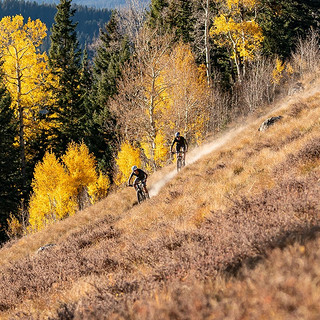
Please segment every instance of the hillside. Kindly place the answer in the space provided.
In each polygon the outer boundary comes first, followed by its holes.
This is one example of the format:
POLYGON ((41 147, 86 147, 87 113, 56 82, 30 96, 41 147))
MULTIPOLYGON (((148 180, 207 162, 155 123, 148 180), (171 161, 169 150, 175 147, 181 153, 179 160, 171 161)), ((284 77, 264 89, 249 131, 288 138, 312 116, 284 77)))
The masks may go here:
POLYGON ((174 163, 150 177, 149 185, 152 199, 138 206, 132 188, 126 188, 113 193, 97 204, 67 219, 49 226, 44 230, 7 244, 0 251, 1 276, 0 289, 0 319, 263 319, 316 319, 320 313, 319 297, 320 218, 319 214, 320 170, 320 81, 315 78, 304 81, 305 90, 284 98, 267 111, 261 110, 257 116, 245 119, 188 154, 188 165, 179 174, 175 174, 174 163), (259 132, 260 123, 272 116, 282 116, 282 119, 266 130, 259 132), (38 248, 50 243, 56 245, 37 253, 38 248))

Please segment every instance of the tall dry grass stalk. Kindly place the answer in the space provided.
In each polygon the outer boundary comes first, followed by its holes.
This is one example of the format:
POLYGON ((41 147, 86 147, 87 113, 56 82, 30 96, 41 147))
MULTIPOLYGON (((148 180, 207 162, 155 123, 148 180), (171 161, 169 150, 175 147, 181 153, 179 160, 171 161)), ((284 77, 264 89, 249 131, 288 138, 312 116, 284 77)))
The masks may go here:
POLYGON ((313 29, 311 29, 306 39, 299 38, 297 47, 295 51, 292 56, 292 62, 294 69, 299 73, 300 77, 307 76, 305 75, 311 74, 315 75, 319 71, 320 63, 320 43, 319 34, 313 29))

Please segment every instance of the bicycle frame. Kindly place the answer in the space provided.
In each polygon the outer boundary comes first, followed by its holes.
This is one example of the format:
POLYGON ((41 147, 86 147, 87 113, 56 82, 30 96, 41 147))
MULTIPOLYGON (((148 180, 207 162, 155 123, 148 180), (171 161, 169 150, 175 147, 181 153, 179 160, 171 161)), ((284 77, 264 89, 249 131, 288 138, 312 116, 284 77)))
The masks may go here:
POLYGON ((146 200, 146 195, 144 189, 144 187, 141 181, 139 181, 136 186, 137 186, 136 193, 137 191, 137 197, 138 203, 140 203, 146 200))
POLYGON ((181 151, 177 152, 173 152, 176 153, 177 157, 177 171, 179 172, 182 168, 183 167, 185 166, 185 151, 181 151))

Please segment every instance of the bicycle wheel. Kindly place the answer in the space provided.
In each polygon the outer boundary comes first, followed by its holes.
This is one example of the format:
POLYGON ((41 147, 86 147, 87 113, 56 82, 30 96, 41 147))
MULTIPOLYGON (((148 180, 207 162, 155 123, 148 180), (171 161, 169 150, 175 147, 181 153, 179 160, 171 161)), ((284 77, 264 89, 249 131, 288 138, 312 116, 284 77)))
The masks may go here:
POLYGON ((180 158, 178 158, 177 161, 177 171, 179 172, 180 171, 182 166, 182 162, 180 158))
POLYGON ((146 199, 144 193, 140 188, 137 192, 137 196, 138 202, 139 204, 145 200, 146 199))

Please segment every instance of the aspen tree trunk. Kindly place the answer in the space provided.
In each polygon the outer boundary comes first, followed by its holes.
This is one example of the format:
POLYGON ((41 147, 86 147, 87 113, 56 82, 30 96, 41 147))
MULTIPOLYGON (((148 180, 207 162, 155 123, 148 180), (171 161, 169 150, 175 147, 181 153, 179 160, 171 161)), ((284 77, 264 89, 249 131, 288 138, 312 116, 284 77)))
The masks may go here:
POLYGON ((205 46, 206 64, 207 80, 209 87, 211 87, 212 81, 212 74, 211 63, 210 54, 209 35, 209 0, 206 0, 206 5, 204 9, 205 11, 205 46))
POLYGON ((19 135, 20 155, 21 164, 22 180, 22 188, 24 189, 26 182, 26 166, 25 149, 24 130, 24 119, 23 114, 24 110, 23 106, 22 106, 19 98, 18 97, 17 104, 19 112, 19 135))
MULTIPOLYGON (((242 78, 244 79, 246 75, 246 65, 245 60, 243 60, 242 67, 242 78)), ((246 43, 245 39, 245 36, 243 30, 242 33, 242 38, 243 46, 245 46, 245 41, 246 43)))
POLYGON ((185 122, 184 135, 187 135, 189 127, 189 102, 187 96, 187 88, 185 88, 185 122))
POLYGON ((22 184, 22 190, 23 194, 25 192, 26 180, 26 164, 25 149, 24 128, 24 108, 21 102, 21 96, 22 92, 21 85, 21 77, 20 68, 18 64, 17 66, 16 74, 17 96, 17 106, 19 113, 19 135, 20 157, 21 164, 22 184))
POLYGON ((156 134, 156 130, 154 118, 154 114, 155 94, 155 84, 156 76, 154 72, 154 70, 152 70, 152 85, 150 101, 149 106, 149 121, 150 127, 151 147, 152 145, 151 152, 151 159, 152 165, 154 170, 156 170, 155 157, 155 149, 156 145, 155 144, 156 134))

